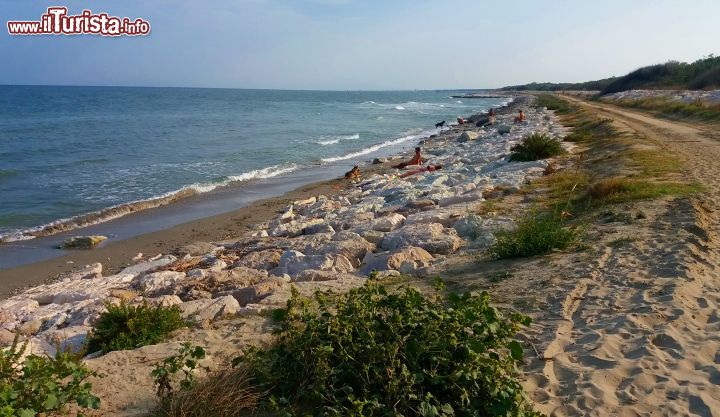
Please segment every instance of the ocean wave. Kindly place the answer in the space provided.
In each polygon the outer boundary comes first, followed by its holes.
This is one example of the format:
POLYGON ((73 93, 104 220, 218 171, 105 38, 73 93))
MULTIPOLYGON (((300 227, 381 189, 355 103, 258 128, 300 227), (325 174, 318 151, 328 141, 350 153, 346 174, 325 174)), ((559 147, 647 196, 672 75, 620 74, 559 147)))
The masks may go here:
POLYGON ((431 130, 413 134, 407 134, 404 136, 377 144, 368 147, 354 152, 334 157, 322 158, 321 161, 325 163, 331 163, 354 158, 368 154, 389 146, 400 144, 407 141, 418 139, 428 136, 437 130, 431 130))
POLYGON ((177 201, 194 195, 206 193, 221 187, 248 180, 269 178, 291 172, 299 168, 295 163, 286 165, 277 165, 251 171, 237 175, 223 177, 217 182, 196 183, 168 193, 146 199, 138 200, 113 206, 100 210, 68 218, 60 219, 47 224, 19 231, 12 231, 8 233, 0 234, 0 243, 32 239, 37 237, 46 236, 81 228, 105 222, 122 217, 128 214, 173 203, 177 201))
POLYGON ((405 107, 401 106, 398 105, 398 106, 393 107, 397 110, 405 110, 405 107))
POLYGON ((351 140, 355 140, 361 138, 359 133, 349 135, 329 135, 320 137, 318 140, 313 141, 313 143, 318 144, 324 146, 336 144, 341 141, 351 140))

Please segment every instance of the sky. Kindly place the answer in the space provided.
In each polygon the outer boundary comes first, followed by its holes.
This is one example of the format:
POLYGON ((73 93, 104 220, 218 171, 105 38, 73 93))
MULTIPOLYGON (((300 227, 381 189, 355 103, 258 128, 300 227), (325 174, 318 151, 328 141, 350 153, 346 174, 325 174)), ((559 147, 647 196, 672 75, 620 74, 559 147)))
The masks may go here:
POLYGON ((67 6, 70 14, 80 14, 83 9, 148 20, 153 28, 148 36, 111 38, 91 35, 68 36, 10 36, 6 28, 0 35, 0 84, 147 86, 351 90, 489 88, 532 82, 579 82, 621 75, 641 66, 673 60, 692 61, 711 53, 720 54, 720 0, 518 0, 514 1, 456 0, 110 0, 79 1, 0 0, 0 18, 4 24, 9 20, 37 20, 48 6, 67 6))

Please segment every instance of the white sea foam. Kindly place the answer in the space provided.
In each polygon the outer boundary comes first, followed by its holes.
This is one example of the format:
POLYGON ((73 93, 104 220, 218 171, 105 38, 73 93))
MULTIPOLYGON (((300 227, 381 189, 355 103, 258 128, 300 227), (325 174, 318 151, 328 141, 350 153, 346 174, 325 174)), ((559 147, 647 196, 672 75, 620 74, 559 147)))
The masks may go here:
POLYGON ((405 110, 405 107, 401 106, 397 105, 399 106, 395 106, 395 109, 398 110, 405 110))
POLYGON ((323 136, 319 139, 312 142, 324 146, 336 144, 341 141, 351 140, 355 140, 361 138, 359 133, 348 135, 337 135, 323 136))
POLYGON ((119 218, 127 214, 169 204, 190 196, 209 192, 221 187, 227 186, 236 183, 256 179, 266 179, 294 171, 300 167, 294 163, 285 165, 277 165, 251 171, 237 175, 228 176, 217 182, 195 183, 174 191, 146 199, 138 200, 113 206, 100 210, 73 217, 56 220, 47 224, 19 231, 12 231, 0 235, 0 242, 11 242, 32 239, 36 237, 50 235, 65 231, 81 228, 119 218))
POLYGON ((333 157, 323 158, 322 157, 321 162, 330 163, 355 158, 374 152, 386 147, 400 144, 404 142, 419 139, 427 136, 438 131, 437 129, 413 134, 407 134, 401 137, 370 146, 366 148, 343 155, 333 157))

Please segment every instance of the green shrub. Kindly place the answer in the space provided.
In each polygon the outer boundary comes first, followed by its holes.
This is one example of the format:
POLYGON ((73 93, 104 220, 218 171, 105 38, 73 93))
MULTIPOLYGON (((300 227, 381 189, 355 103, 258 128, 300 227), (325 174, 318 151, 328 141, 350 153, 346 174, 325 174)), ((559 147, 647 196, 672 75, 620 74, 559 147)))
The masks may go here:
POLYGON ((576 242, 580 234, 578 230, 574 228, 566 227, 560 214, 541 214, 534 213, 520 220, 515 230, 509 231, 501 231, 495 234, 496 242, 488 251, 492 256, 499 259, 534 256, 544 254, 554 249, 566 249, 576 242))
POLYGON ((123 302, 117 305, 107 304, 107 311, 100 316, 93 331, 89 338, 88 349, 91 353, 100 350, 105 353, 116 350, 133 349, 162 342, 173 331, 189 324, 181 318, 178 306, 166 307, 161 305, 153 306, 146 304, 132 306, 123 302))
POLYGON ((565 153, 559 140, 553 138, 546 134, 533 133, 523 138, 522 142, 513 146, 511 149, 512 153, 510 157, 510 161, 532 161, 547 158, 565 153))
POLYGON ((33 417, 40 414, 62 410, 66 404, 74 403, 84 408, 99 408, 100 400, 90 392, 92 387, 86 379, 97 374, 87 369, 82 363, 79 355, 59 350, 54 357, 29 355, 23 361, 22 357, 28 346, 28 342, 20 344, 17 335, 10 348, 0 351, 0 417, 33 417))
POLYGON ((261 404, 281 415, 353 416, 540 416, 527 406, 521 385, 516 378, 516 364, 522 359, 522 346, 513 338, 521 324, 529 325, 529 319, 519 314, 503 314, 489 304, 489 294, 474 295, 466 294, 428 299, 416 289, 404 287, 391 293, 371 279, 364 286, 339 296, 332 302, 323 294, 317 292, 312 302, 302 301, 295 290, 288 304, 288 313, 273 345, 267 350, 254 349, 234 361, 247 367, 258 388, 267 391, 261 404))

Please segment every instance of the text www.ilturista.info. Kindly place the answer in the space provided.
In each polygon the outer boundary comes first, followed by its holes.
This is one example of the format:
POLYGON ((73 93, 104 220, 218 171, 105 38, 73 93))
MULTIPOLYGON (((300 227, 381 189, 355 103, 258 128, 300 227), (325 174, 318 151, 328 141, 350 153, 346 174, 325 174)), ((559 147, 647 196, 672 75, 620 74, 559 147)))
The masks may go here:
POLYGON ((130 36, 147 35, 150 31, 150 23, 142 18, 131 19, 110 16, 106 13, 93 14, 91 10, 84 10, 80 15, 68 15, 67 7, 49 7, 46 13, 42 15, 39 21, 7 21, 9 35, 68 35, 87 34, 105 36, 121 36, 126 35, 130 36))

